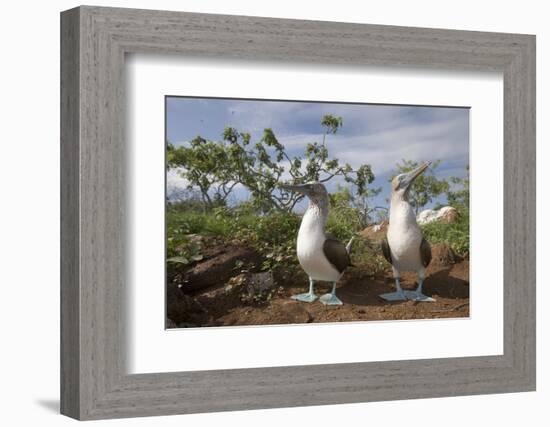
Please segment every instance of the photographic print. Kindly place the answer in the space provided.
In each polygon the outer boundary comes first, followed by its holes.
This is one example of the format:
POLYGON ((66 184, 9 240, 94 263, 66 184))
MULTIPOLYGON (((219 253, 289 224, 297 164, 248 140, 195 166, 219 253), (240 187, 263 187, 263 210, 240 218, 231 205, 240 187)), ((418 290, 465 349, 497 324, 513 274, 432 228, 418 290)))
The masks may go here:
POLYGON ((166 172, 166 328, 301 324, 314 323, 469 317, 469 111, 468 107, 398 105, 304 101, 165 96, 166 172))

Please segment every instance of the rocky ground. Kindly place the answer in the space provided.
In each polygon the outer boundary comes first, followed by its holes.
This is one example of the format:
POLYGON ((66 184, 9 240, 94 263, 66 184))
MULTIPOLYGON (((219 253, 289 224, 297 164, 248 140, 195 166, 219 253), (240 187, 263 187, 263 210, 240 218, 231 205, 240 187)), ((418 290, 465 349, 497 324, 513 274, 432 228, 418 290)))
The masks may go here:
MULTIPOLYGON (((167 328, 186 327, 287 324, 384 320, 423 319, 469 317, 469 260, 459 258, 445 245, 434 245, 432 249, 433 259, 427 270, 428 274, 423 291, 437 300, 432 303, 420 303, 411 301, 390 303, 381 299, 378 295, 395 290, 390 268, 376 275, 362 269, 353 267, 346 271, 338 286, 337 295, 345 304, 341 306, 325 306, 318 301, 309 304, 291 300, 291 295, 307 291, 308 283, 305 274, 297 274, 291 278, 275 280, 271 273, 258 273, 253 266, 258 264, 259 256, 255 251, 239 243, 211 247, 206 250, 204 259, 189 268, 183 273, 169 277, 167 288, 167 328)), ((416 288, 415 275, 406 273, 402 276, 404 289, 416 288)), ((377 236, 385 234, 383 229, 364 231, 364 237, 376 240, 377 236)), ((330 284, 317 284, 317 295, 330 291, 330 284)))

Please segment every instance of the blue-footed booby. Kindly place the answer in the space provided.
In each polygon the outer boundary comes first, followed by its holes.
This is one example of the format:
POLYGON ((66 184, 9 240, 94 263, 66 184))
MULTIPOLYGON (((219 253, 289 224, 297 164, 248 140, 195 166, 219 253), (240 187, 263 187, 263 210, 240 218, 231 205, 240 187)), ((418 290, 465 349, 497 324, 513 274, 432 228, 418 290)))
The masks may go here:
POLYGON ((324 185, 318 182, 311 182, 301 185, 281 185, 282 189, 301 193, 309 198, 309 205, 302 219, 297 238, 297 255, 300 264, 309 277, 309 292, 291 297, 296 300, 306 302, 314 302, 317 297, 314 291, 314 281, 321 281, 332 282, 332 291, 320 297, 320 301, 326 305, 343 305, 342 301, 335 295, 337 283, 346 268, 351 265, 350 252, 353 236, 346 246, 335 238, 325 233, 325 227, 329 210, 329 200, 327 191, 324 185))
POLYGON ((414 180, 428 168, 431 162, 426 162, 411 172, 398 175, 391 182, 391 195, 389 225, 386 237, 381 244, 383 255, 390 264, 391 262, 397 291, 380 295, 384 300, 395 301, 410 299, 418 301, 432 302, 434 299, 423 294, 422 288, 425 277, 425 270, 431 260, 431 248, 428 242, 424 239, 420 228, 416 220, 415 212, 409 201, 409 193, 414 180), (414 291, 406 291, 401 288, 400 281, 400 275, 401 271, 415 271, 418 276, 418 288, 414 291))

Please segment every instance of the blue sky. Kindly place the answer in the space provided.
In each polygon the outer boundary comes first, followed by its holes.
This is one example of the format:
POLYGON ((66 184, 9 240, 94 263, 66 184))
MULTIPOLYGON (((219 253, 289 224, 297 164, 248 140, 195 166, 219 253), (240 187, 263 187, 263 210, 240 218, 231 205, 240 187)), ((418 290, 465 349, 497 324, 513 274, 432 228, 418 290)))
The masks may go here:
MULTIPOLYGON (((225 127, 229 126, 251 133, 253 142, 260 138, 265 128, 271 128, 290 156, 301 156, 308 142, 321 142, 323 133, 320 123, 322 115, 329 114, 343 117, 343 126, 336 135, 329 135, 326 140, 330 156, 338 158, 341 163, 348 163, 353 167, 370 164, 376 177, 372 187, 383 187, 382 193, 373 201, 386 206, 386 200, 389 195, 389 178, 402 158, 417 161, 442 160, 436 174, 441 177, 458 176, 463 177, 469 161, 469 110, 465 108, 385 105, 371 104, 350 104, 280 101, 168 97, 166 103, 167 125, 167 140, 178 147, 199 135, 206 139, 219 140, 225 127)), ((185 187, 185 182, 175 172, 170 172, 167 179, 168 195, 174 187, 185 187)), ((234 201, 246 199, 247 195, 245 188, 240 188, 235 192, 234 201)), ((326 184, 329 192, 335 188, 337 181, 332 180, 326 184)))

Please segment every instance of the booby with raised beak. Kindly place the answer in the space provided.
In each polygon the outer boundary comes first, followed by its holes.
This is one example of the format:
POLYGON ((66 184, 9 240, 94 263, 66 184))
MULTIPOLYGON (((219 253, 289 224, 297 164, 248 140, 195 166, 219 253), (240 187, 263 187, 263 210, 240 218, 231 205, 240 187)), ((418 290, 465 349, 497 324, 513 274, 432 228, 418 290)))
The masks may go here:
POLYGON ((332 283, 332 291, 320 297, 320 301, 326 305, 343 305, 342 301, 336 296, 336 285, 346 268, 351 265, 350 252, 353 237, 346 246, 335 238, 324 233, 329 210, 329 200, 328 193, 324 185, 318 182, 311 182, 300 185, 282 185, 281 188, 308 196, 309 205, 302 219, 297 238, 297 255, 300 264, 309 277, 309 292, 291 297, 296 300, 306 302, 314 302, 317 297, 314 291, 314 281, 324 281, 332 283))
POLYGON ((384 257, 392 266, 397 291, 380 295, 384 299, 390 301, 396 301, 409 299, 418 301, 431 302, 436 300, 423 294, 422 289, 425 276, 425 270, 431 260, 431 249, 430 245, 423 236, 420 228, 416 220, 415 212, 409 201, 409 194, 413 183, 429 166, 432 162, 426 162, 411 172, 398 175, 391 180, 391 195, 389 225, 386 237, 381 244, 384 257), (402 289, 400 283, 400 274, 404 271, 415 271, 418 276, 418 288, 414 291, 407 291, 402 289))

